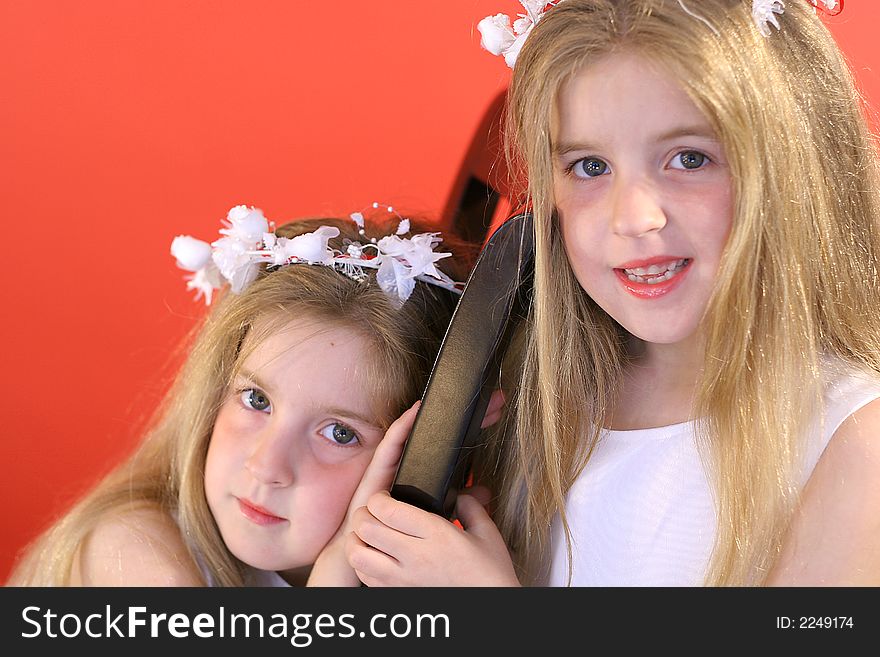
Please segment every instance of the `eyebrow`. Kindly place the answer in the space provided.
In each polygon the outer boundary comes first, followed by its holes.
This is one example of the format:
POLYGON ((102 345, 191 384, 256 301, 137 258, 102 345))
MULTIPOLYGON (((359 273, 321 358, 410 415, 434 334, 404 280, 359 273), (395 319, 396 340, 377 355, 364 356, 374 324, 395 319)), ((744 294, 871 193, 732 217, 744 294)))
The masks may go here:
MULTIPOLYGON (((379 430, 383 430, 383 426, 374 419, 343 407, 327 407, 323 409, 326 413, 357 421, 370 427, 379 430)), ((236 379, 242 379, 265 391, 269 391, 270 387, 260 380, 254 373, 244 369, 240 369, 237 375, 236 379)))
POLYGON ((235 379, 243 379, 250 383, 252 383, 259 388, 263 388, 265 390, 269 388, 266 384, 262 382, 258 376, 249 370, 242 368, 236 372, 235 379))
POLYGON ((372 419, 348 409, 337 407, 331 407, 324 410, 329 414, 355 420, 375 429, 382 430, 382 426, 372 419))
POLYGON ((248 370, 242 368, 237 372, 236 379, 243 379, 247 381, 264 390, 268 390, 270 386, 268 386, 257 377, 256 374, 248 370))
POLYGON ((660 135, 656 141, 667 141, 683 137, 696 137, 708 139, 714 141, 718 141, 718 137, 710 127, 705 125, 698 125, 694 126, 684 126, 679 128, 675 128, 667 132, 660 135))
MULTIPOLYGON (((654 141, 663 142, 685 137, 695 137, 702 138, 717 142, 718 138, 714 132, 707 126, 696 125, 694 126, 685 126, 674 128, 657 136, 654 141)), ((553 154, 556 156, 563 156, 572 152, 594 151, 599 149, 597 147, 587 142, 562 142, 553 146, 553 154)))

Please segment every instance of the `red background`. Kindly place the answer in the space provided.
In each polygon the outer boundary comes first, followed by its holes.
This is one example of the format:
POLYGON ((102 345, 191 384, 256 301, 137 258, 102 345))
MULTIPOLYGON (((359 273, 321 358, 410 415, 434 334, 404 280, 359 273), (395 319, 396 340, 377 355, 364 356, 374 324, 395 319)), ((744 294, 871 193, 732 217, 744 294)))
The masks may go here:
MULTIPOLYGON (((5 580, 17 551, 134 445, 147 414, 159 400, 177 362, 171 352, 204 309, 192 300, 169 253, 170 240, 180 232, 213 240, 228 208, 239 203, 254 205, 278 222, 304 215, 347 214, 379 200, 439 220, 463 156, 488 104, 510 81, 504 61, 481 50, 475 24, 487 14, 518 12, 515 0, 446 0, 439 2, 336 0, 332 2, 201 0, 0 0, 0 197, 5 233, 0 335, 3 369, 0 399, 3 522, 0 543, 0 578, 5 580)), ((880 3, 850 0, 843 15, 827 20, 851 60, 869 100, 880 101, 875 31, 880 3)))

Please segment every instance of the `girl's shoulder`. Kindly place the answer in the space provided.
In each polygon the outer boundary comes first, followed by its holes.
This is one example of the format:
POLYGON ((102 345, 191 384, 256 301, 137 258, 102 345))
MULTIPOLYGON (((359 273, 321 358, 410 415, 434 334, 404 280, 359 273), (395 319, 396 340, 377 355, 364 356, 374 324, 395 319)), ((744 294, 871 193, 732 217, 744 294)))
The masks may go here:
POLYGON ((804 485, 821 458, 825 455, 833 443, 851 439, 845 435, 855 424, 870 432, 870 426, 861 426, 866 423, 871 426, 872 409, 880 395, 880 374, 835 356, 823 355, 820 360, 822 403, 813 415, 814 419, 804 446, 804 467, 800 484, 804 485))
POLYGON ((101 518, 82 544, 73 565, 71 583, 76 586, 204 586, 203 577, 190 556, 177 524, 169 514, 155 505, 139 505, 125 508, 101 518))
MULTIPOLYGON (((837 361, 831 364, 825 360, 825 424, 824 428, 827 444, 822 454, 820 463, 835 476, 848 481, 847 491, 856 494, 860 476, 865 476, 869 482, 880 482, 880 428, 880 376, 875 372, 837 361)), ((877 501, 880 502, 880 486, 871 485, 876 491, 877 501)), ((866 488, 862 493, 871 495, 866 488)))
POLYGON ((847 420, 853 416, 862 416, 861 409, 880 397, 880 374, 855 365, 838 358, 825 356, 821 362, 823 378, 824 411, 823 418, 823 443, 827 443, 838 431, 847 420))
POLYGON ((778 563, 767 583, 791 586, 880 586, 880 531, 874 510, 880 506, 880 376, 848 366, 837 367, 826 383, 826 430, 831 435, 804 488, 778 563))

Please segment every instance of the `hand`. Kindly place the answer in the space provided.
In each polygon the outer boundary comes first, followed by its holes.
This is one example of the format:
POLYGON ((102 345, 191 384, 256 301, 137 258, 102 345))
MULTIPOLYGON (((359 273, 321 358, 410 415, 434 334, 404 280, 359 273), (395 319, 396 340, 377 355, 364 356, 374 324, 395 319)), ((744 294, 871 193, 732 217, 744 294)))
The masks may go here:
POLYGON ((307 586, 360 586, 361 582, 354 571, 348 563, 345 553, 346 536, 352 532, 352 519, 356 509, 365 507, 371 495, 379 491, 386 491, 390 489, 400 460, 405 442, 410 433, 421 402, 418 401, 390 426, 374 452, 372 459, 351 499, 346 516, 336 533, 318 557, 311 571, 307 586))
POLYGON ((501 417, 504 406, 506 402, 503 393, 501 389, 495 389, 492 393, 480 427, 484 429, 495 424, 501 417))
POLYGON ((456 515, 463 529, 442 517, 394 499, 385 491, 373 494, 366 505, 355 512, 353 522, 354 533, 349 535, 346 553, 349 563, 363 582, 370 586, 519 586, 511 559, 500 533, 478 498, 483 495, 484 489, 458 495, 456 506, 456 515))

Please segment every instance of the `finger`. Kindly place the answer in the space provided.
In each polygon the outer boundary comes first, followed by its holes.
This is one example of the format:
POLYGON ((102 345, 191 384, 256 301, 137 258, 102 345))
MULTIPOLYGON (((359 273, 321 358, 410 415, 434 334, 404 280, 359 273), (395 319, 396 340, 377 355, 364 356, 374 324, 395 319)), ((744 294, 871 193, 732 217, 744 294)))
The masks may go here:
POLYGON ((371 465, 375 464, 379 466, 396 466, 402 452, 403 447, 410 433, 421 404, 421 400, 417 401, 389 426, 374 455, 371 465))
POLYGON ((381 522, 389 527, 405 534, 419 538, 424 538, 437 531, 438 523, 449 524, 446 520, 437 515, 392 498, 387 491, 380 491, 369 498, 367 508, 372 515, 381 522))
POLYGON ((347 539, 345 552, 348 563, 361 581, 369 585, 374 585, 381 580, 376 578, 388 577, 390 573, 400 570, 396 560, 364 543, 356 535, 352 534, 347 539))
POLYGON ((496 423, 501 417, 505 404, 505 399, 502 390, 498 389, 491 394, 489 402, 481 424, 481 428, 486 428, 496 423))
POLYGON ((367 518, 363 519, 354 527, 354 534, 365 544, 388 555, 398 561, 402 561, 405 556, 415 552, 421 539, 400 532, 387 526, 371 515, 367 518))
POLYGON ((477 537, 484 538, 490 535, 494 535, 499 532, 487 512, 477 498, 470 495, 461 494, 457 499, 456 504, 456 515, 464 530, 468 533, 477 537))
POLYGON ((404 444, 410 433, 421 402, 417 402, 405 412, 390 426, 375 452, 351 500, 351 506, 364 506, 369 496, 378 491, 389 489, 393 480, 403 449, 404 444))
POLYGON ((493 496, 489 488, 483 485, 476 485, 462 490, 460 494, 469 495, 475 498, 483 507, 487 507, 491 501, 493 496))
POLYGON ((401 576, 401 572, 399 568, 395 569, 392 566, 377 575, 373 575, 369 573, 363 573, 355 571, 357 575, 363 584, 369 587, 390 587, 413 586, 412 584, 404 583, 401 576))
POLYGON ((374 518, 365 505, 355 508, 351 513, 350 530, 355 532, 360 524, 373 521, 374 518))

